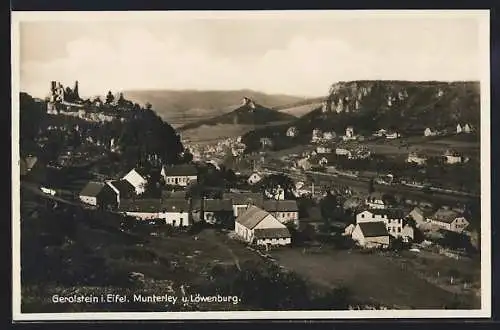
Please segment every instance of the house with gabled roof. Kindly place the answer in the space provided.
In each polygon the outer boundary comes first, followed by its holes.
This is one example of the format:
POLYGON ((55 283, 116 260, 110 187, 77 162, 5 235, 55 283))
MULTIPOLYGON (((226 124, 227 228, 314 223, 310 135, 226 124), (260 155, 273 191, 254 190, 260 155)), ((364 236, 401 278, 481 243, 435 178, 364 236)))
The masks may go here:
POLYGON ((264 245, 287 245, 291 244, 291 234, 286 226, 278 220, 270 213, 256 206, 250 206, 236 218, 235 225, 235 233, 243 240, 251 244, 264 245))
POLYGON ((462 212, 444 207, 442 207, 435 212, 429 219, 431 224, 445 230, 459 233, 463 232, 469 225, 469 221, 465 217, 462 212))
POLYGON ((232 201, 228 199, 208 199, 203 199, 193 200, 192 207, 192 215, 194 221, 204 221, 210 224, 221 223, 234 223, 234 217, 233 210, 232 201))
POLYGON ((190 225, 190 206, 189 201, 182 199, 167 199, 150 198, 146 199, 132 199, 122 200, 119 207, 119 212, 136 218, 142 220, 162 220, 166 222, 164 223, 176 227, 184 227, 190 225))
POLYGON ((394 237, 399 237, 406 241, 413 240, 414 236, 413 232, 413 228, 409 225, 405 219, 405 214, 403 210, 395 208, 389 209, 374 209, 366 210, 359 212, 356 216, 356 223, 380 222, 384 223, 389 234, 394 237))
POLYGON ((389 234, 385 225, 381 220, 377 222, 366 222, 358 223, 352 231, 351 238, 359 245, 363 247, 370 248, 388 248, 390 243, 390 239, 389 234))
POLYGON ((427 161, 427 157, 424 156, 419 154, 416 152, 410 152, 408 155, 406 162, 409 163, 413 163, 419 165, 425 165, 427 161))
POLYGON ((233 213, 236 218, 246 209, 251 205, 257 206, 261 207, 264 201, 264 197, 262 193, 244 192, 231 192, 223 194, 222 199, 226 199, 231 200, 233 208, 233 213))
POLYGON ((146 189, 146 186, 148 182, 146 173, 145 173, 139 169, 135 168, 131 170, 123 177, 123 180, 125 180, 129 182, 134 188, 136 195, 139 195, 144 193, 146 189))
POLYGON ((165 184, 185 187, 194 182, 197 182, 198 178, 198 170, 194 165, 190 164, 180 164, 182 165, 163 166, 161 172, 162 177, 164 178, 165 184))
POLYGON ((117 196, 117 202, 119 206, 119 204, 121 199, 126 199, 130 198, 135 195, 135 188, 129 181, 122 179, 120 180, 112 180, 106 181, 106 184, 110 186, 115 192, 117 196))
POLYGON ((116 207, 118 203, 117 202, 117 195, 115 191, 108 185, 104 183, 91 181, 83 188, 79 194, 79 198, 81 202, 91 205, 99 207, 116 207))
POLYGON ((298 206, 296 200, 265 200, 263 204, 263 209, 272 214, 277 219, 284 224, 293 223, 298 229, 299 223, 298 206))
POLYGON ((388 207, 387 202, 384 200, 383 195, 381 192, 372 192, 367 196, 365 200, 365 204, 368 208, 373 209, 384 209, 388 207))

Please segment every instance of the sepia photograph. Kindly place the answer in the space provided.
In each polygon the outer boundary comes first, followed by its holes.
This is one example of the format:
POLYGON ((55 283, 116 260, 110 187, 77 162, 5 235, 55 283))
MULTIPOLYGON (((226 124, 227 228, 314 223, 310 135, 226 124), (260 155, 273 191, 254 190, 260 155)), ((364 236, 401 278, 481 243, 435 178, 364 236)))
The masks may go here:
POLYGON ((301 10, 285 11, 12 12, 12 199, 13 321, 157 319, 290 319, 421 318, 474 318, 491 316, 490 85, 489 10, 361 10, 301 10))

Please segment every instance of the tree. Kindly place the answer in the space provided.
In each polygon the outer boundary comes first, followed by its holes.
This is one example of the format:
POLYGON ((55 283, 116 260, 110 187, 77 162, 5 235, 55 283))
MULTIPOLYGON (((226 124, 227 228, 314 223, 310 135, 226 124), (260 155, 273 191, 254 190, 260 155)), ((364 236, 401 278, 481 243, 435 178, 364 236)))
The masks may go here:
POLYGON ((108 104, 108 105, 113 103, 115 98, 112 93, 111 91, 108 91, 106 98, 106 104, 108 104))
POLYGON ((320 201, 320 209, 322 217, 326 224, 328 224, 332 221, 341 218, 343 211, 342 204, 340 199, 338 195, 335 195, 328 192, 326 196, 320 201))
POLYGON ((277 190, 280 186, 284 190, 285 198, 286 199, 294 198, 294 194, 295 184, 293 180, 288 176, 284 174, 273 174, 263 178, 259 183, 258 186, 261 191, 266 191, 274 195, 277 193, 277 190))
POLYGON ((375 191, 374 184, 374 180, 372 177, 369 182, 368 193, 370 194, 374 192, 375 191))

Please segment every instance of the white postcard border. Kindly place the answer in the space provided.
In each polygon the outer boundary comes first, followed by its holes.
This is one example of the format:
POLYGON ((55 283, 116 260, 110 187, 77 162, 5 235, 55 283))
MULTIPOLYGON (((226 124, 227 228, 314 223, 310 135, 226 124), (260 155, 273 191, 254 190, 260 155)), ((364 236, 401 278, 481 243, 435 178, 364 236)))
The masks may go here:
POLYGON ((14 321, 34 321, 127 320, 238 320, 261 319, 327 319, 331 320, 364 318, 368 319, 403 318, 491 318, 491 193, 490 164, 490 46, 489 37, 490 31, 489 10, 365 10, 353 11, 345 10, 295 11, 255 11, 251 12, 235 11, 169 11, 109 12, 12 12, 11 28, 12 98, 12 212, 13 216, 12 223, 12 309, 14 321), (402 17, 416 14, 452 18, 463 16, 472 16, 478 18, 480 24, 481 78, 480 82, 481 92, 481 212, 481 310, 402 310, 328 311, 243 311, 221 312, 109 312, 87 313, 21 313, 20 248, 20 201, 19 138, 19 92, 20 78, 19 23, 27 21, 113 21, 171 19, 274 19, 278 17, 287 19, 326 18, 348 19, 365 15, 383 18, 390 17, 402 17))

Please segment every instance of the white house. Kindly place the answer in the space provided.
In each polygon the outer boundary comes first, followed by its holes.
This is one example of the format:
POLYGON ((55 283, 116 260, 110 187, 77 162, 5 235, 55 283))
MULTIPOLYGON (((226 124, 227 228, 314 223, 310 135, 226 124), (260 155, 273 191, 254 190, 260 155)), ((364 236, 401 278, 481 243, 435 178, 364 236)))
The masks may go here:
POLYGON ((141 220, 163 220, 167 224, 177 227, 190 226, 190 209, 189 202, 184 199, 138 199, 136 200, 122 200, 120 204, 119 211, 124 214, 134 217, 141 220))
POLYGON ((258 173, 257 172, 253 172, 249 177, 247 181, 249 183, 247 184, 253 185, 261 181, 262 180, 262 176, 258 173))
POLYGON ((125 180, 129 182, 134 188, 136 195, 139 195, 145 192, 146 186, 148 181, 146 175, 142 173, 142 174, 136 169, 132 169, 131 171, 126 174, 123 178, 123 180, 125 180))
POLYGON ((372 222, 358 223, 352 231, 351 238, 360 246, 368 248, 385 248, 389 247, 390 242, 390 238, 388 233, 386 227, 383 222, 379 221, 380 222, 372 222))
POLYGON ((345 148, 339 147, 337 147, 335 151, 336 155, 345 156, 346 156, 351 159, 352 155, 351 151, 345 148))
POLYGON ((332 131, 330 132, 324 132, 323 135, 323 140, 331 140, 335 138, 336 137, 336 133, 332 131))
POLYGON ((423 165, 427 162, 427 158, 418 154, 415 152, 410 152, 408 156, 406 161, 408 162, 406 163, 413 163, 419 165, 423 165))
POLYGON ((413 232, 413 228, 405 223, 404 218, 404 214, 402 210, 396 209, 373 209, 371 210, 366 210, 361 212, 356 215, 356 223, 379 222, 383 222, 386 226, 386 228, 389 234, 394 237, 400 237, 407 241, 414 238, 413 232), (409 227, 411 228, 404 228, 409 227))
POLYGON ((231 192, 223 194, 222 198, 225 199, 231 200, 233 209, 234 216, 237 217, 245 210, 251 205, 258 206, 262 206, 264 198, 261 193, 243 192, 231 192))
POLYGON ((345 133, 345 137, 349 139, 352 138, 354 138, 354 131, 353 127, 347 127, 345 133))
POLYGON ((322 137, 322 133, 321 130, 317 129, 313 129, 312 135, 311 142, 315 143, 321 141, 322 137))
POLYGON ((472 126, 466 123, 463 127, 463 133, 464 133, 468 134, 472 132, 473 130, 472 126))
POLYGON ((430 217, 430 223, 440 228, 445 230, 459 233, 464 231, 469 225, 469 221, 459 212, 445 208, 440 208, 435 214, 430 217))
POLYGON ((428 127, 424 131, 424 136, 426 137, 435 136, 437 135, 437 131, 435 131, 428 127))
POLYGON ((368 208, 373 209, 384 209, 388 207, 388 206, 385 200, 384 202, 383 195, 379 192, 372 192, 365 200, 365 204, 368 208))
POLYGON ((396 139, 400 137, 401 137, 400 133, 396 132, 390 132, 392 133, 388 133, 385 135, 386 139, 396 139))
POLYGON ((287 227, 278 220, 270 213, 255 206, 251 206, 237 217, 235 223, 235 233, 242 239, 248 243, 260 245, 287 245, 291 244, 291 235, 287 227))
POLYGON ((292 223, 297 227, 299 226, 299 222, 298 207, 296 200, 266 200, 263 204, 263 209, 271 214, 278 220, 283 224, 292 223))
POLYGON ((332 149, 330 147, 326 146, 318 146, 316 149, 316 153, 319 154, 324 154, 331 153, 332 149))
POLYGON ((80 201, 86 204, 103 207, 110 206, 117 206, 117 196, 115 191, 109 186, 104 183, 98 182, 89 182, 82 190, 79 195, 80 201))
POLYGON ((297 128, 293 126, 291 127, 289 127, 286 133, 286 136, 289 137, 295 137, 298 133, 297 128))
POLYGON ((169 185, 180 186, 184 187, 187 186, 193 182, 196 182, 198 178, 198 174, 197 170, 195 166, 190 164, 182 164, 184 165, 163 166, 161 172, 162 177, 164 178, 165 184, 169 185))
POLYGON ((463 132, 463 129, 460 124, 457 124, 456 129, 456 133, 459 134, 463 132))
POLYGON ((463 159, 461 155, 456 152, 448 150, 447 150, 443 156, 446 164, 455 164, 463 162, 463 159))
POLYGON ((379 130, 372 134, 372 135, 376 137, 380 137, 385 136, 385 134, 388 132, 384 129, 379 129, 379 130))

